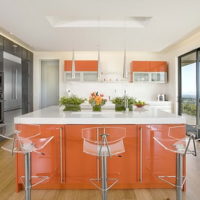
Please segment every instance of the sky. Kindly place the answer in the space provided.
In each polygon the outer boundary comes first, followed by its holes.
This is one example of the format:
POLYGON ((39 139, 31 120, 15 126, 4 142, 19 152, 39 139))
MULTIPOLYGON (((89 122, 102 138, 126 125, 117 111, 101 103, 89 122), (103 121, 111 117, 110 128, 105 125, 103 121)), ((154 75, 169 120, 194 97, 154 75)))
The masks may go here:
POLYGON ((196 63, 192 63, 194 64, 185 65, 187 66, 182 67, 182 94, 185 95, 196 95, 196 63))

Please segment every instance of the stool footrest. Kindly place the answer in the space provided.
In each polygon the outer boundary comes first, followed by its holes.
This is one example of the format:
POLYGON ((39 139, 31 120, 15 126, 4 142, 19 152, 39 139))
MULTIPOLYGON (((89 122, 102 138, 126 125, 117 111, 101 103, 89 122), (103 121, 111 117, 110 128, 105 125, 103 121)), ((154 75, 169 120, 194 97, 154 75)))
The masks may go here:
POLYGON ((103 179, 96 178, 92 178, 90 179, 89 179, 92 184, 97 188, 102 191, 107 191, 116 184, 119 180, 118 178, 107 178, 108 183, 111 182, 110 185, 111 186, 109 186, 105 189, 104 190, 101 186, 101 180, 103 179))
MULTIPOLYGON (((49 178, 49 176, 31 176, 31 181, 32 183, 29 188, 31 188, 48 180, 49 178)), ((25 188, 25 180, 24 182, 25 176, 22 176, 20 177, 22 182, 25 188)))
POLYGON ((181 187, 182 188, 186 181, 186 177, 184 176, 183 175, 183 180, 181 186, 179 186, 173 183, 166 179, 175 179, 176 181, 176 176, 158 176, 159 179, 175 187, 181 187))

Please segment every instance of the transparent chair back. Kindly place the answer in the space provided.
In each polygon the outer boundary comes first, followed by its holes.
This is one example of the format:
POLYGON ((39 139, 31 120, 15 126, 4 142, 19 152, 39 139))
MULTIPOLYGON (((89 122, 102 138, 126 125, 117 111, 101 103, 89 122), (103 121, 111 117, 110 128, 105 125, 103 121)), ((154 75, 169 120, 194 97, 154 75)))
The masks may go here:
MULTIPOLYGON (((53 135, 52 137, 47 137, 45 138, 41 137, 40 126, 38 125, 26 125, 26 129, 28 129, 24 131, 22 127, 20 130, 21 131, 15 130, 13 135, 11 136, 0 135, 0 137, 1 137, 8 140, 1 148, 4 150, 9 152, 13 154, 17 153, 21 154, 32 153, 34 152, 42 155, 44 154, 41 150, 45 148, 51 141, 53 139, 53 135), (31 134, 33 135, 26 137, 25 138, 26 133, 24 132, 28 130, 29 129, 27 128, 30 127, 32 128, 31 134)), ((47 176, 31 176, 32 182, 31 180, 32 184, 31 187, 32 187, 41 183, 50 178, 47 176)), ((24 184, 24 176, 21 176, 21 179, 24 184)))
POLYGON ((126 129, 121 127, 94 127, 92 128, 88 128, 82 129, 82 137, 84 141, 83 144, 83 152, 95 156, 111 156, 119 154, 125 152, 125 150, 123 140, 125 138, 126 134, 126 129))
POLYGON ((196 156, 196 149, 195 140, 195 136, 191 134, 188 138, 185 133, 185 136, 180 135, 180 132, 186 132, 185 127, 186 126, 176 126, 172 127, 169 127, 168 132, 168 136, 166 137, 162 137, 161 134, 158 136, 154 136, 154 140, 159 144, 165 149, 172 152, 177 153, 184 154, 192 154, 196 156))

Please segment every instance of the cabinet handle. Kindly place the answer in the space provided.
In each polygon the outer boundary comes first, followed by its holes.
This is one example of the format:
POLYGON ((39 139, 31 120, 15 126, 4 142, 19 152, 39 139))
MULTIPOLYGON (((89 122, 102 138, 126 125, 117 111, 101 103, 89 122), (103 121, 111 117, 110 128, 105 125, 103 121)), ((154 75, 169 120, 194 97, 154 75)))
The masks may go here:
POLYGON ((17 80, 18 76, 18 69, 16 67, 15 72, 15 99, 17 99, 18 93, 17 94, 18 82, 18 78, 17 80))
POLYGON ((99 165, 100 167, 99 157, 97 157, 97 179, 100 180, 100 168, 99 165))
POLYGON ((15 90, 14 92, 15 86, 15 80, 16 76, 14 74, 14 70, 12 67, 12 83, 11 81, 12 87, 12 99, 15 99, 15 90))
POLYGON ((63 171, 64 173, 63 168, 63 128, 59 128, 59 132, 60 136, 59 134, 60 138, 60 175, 61 173, 60 178, 60 182, 63 183, 64 183, 64 180, 63 171))
MULTIPOLYGON (((97 179, 100 180, 100 159, 98 158, 101 158, 97 156, 97 179)), ((99 140, 99 129, 97 129, 97 133, 96 136, 98 142, 99 140)))
POLYGON ((139 155, 140 161, 139 160, 140 164, 139 178, 140 184, 143 180, 143 131, 141 126, 140 128, 140 157, 139 155))

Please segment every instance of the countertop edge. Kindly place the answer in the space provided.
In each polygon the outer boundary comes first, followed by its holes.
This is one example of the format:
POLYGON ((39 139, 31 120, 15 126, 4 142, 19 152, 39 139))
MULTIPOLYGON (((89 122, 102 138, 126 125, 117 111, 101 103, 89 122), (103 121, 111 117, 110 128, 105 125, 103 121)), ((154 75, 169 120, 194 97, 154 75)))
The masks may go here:
POLYGON ((79 120, 75 119, 77 118, 67 119, 47 118, 15 118, 14 123, 17 124, 67 124, 65 125, 70 124, 185 124, 186 122, 184 118, 170 118, 150 119, 139 118, 135 119, 123 119, 119 118, 115 119, 111 118, 101 118, 101 120, 93 118, 86 118, 79 120))

